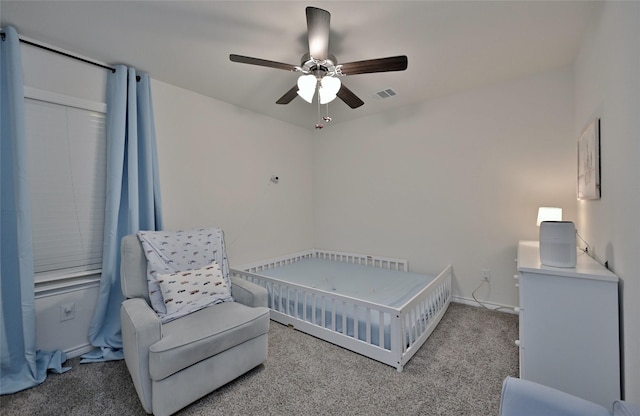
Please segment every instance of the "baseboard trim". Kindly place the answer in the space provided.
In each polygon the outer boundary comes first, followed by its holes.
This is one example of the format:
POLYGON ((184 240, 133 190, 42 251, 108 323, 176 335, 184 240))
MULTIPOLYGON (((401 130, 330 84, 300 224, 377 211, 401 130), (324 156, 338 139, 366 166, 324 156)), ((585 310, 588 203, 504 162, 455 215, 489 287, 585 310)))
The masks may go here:
POLYGON ((64 350, 68 360, 69 359, 76 358, 93 350, 94 348, 95 347, 89 344, 85 344, 83 345, 78 346, 68 349, 64 350))
POLYGON ((517 314, 514 308, 514 306, 510 305, 499 304, 483 300, 481 304, 475 300, 471 298, 467 298, 458 296, 452 296, 452 301, 458 303, 464 304, 477 307, 485 307, 492 310, 496 310, 500 312, 510 313, 513 314, 517 314))

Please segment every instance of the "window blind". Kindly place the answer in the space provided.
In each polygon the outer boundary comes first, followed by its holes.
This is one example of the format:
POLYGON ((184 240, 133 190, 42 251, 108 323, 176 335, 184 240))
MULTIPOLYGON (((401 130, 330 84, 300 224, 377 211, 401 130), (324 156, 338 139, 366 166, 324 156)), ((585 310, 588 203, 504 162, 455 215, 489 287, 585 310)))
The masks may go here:
POLYGON ((33 99, 25 98, 26 137, 27 141, 32 225, 32 235, 36 281, 50 280, 51 276, 72 274, 101 268, 106 190, 106 130, 104 113, 33 99))

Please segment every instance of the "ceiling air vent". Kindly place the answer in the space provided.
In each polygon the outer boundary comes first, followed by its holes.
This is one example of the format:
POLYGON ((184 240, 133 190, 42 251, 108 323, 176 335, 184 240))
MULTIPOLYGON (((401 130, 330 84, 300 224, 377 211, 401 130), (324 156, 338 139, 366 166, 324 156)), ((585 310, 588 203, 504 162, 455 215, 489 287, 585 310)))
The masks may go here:
POLYGON ((369 96, 375 100, 380 100, 390 98, 398 94, 390 88, 387 88, 373 93, 369 96))

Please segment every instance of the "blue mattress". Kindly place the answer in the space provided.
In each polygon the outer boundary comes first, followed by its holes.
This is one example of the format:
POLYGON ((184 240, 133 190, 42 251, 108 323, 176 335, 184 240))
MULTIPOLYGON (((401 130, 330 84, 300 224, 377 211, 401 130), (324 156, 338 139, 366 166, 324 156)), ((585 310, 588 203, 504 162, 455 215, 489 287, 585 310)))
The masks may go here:
MULTIPOLYGON (((290 283, 334 293, 375 304, 399 309, 436 278, 434 277, 415 273, 382 269, 369 266, 313 258, 301 260, 295 263, 261 271, 262 275, 290 283)), ((315 314, 312 308, 311 295, 306 295, 306 309, 299 297, 297 303, 295 294, 289 291, 281 293, 283 289, 275 287, 268 287, 269 306, 275 311, 329 328, 335 325, 333 330, 355 337, 354 325, 356 320, 358 327, 358 339, 365 341, 367 319, 371 324, 371 344, 387 349, 391 349, 390 330, 390 315, 385 313, 382 317, 377 313, 372 311, 368 313, 362 309, 356 312, 353 305, 344 305, 340 302, 334 302, 330 296, 316 303, 315 314), (383 346, 379 343, 380 330, 383 331, 383 346), (346 331, 343 330, 343 315, 346 319, 346 331), (336 312, 334 320, 331 314, 332 310, 336 312), (324 305, 325 314, 321 313, 324 305)), ((407 328, 411 328, 417 323, 409 321, 409 316, 405 316, 407 328)), ((424 315, 417 319, 426 322, 429 318, 424 315)))
POLYGON ((432 281, 436 277, 416 273, 390 270, 342 262, 311 258, 312 259, 303 259, 295 263, 267 270, 261 271, 260 274, 300 285, 333 292, 354 298, 381 305, 399 308, 432 281))

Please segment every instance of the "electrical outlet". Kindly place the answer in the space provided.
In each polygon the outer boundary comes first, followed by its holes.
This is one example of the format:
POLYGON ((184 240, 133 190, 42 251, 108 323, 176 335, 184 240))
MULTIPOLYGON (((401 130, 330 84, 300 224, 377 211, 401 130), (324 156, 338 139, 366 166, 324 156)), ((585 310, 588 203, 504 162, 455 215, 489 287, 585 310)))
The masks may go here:
POLYGON ((481 270, 482 274, 482 280, 488 282, 490 282, 491 272, 489 269, 483 269, 481 270))
POLYGON ((75 303, 66 303, 68 304, 64 304, 60 305, 60 322, 64 321, 71 320, 75 318, 75 303))

